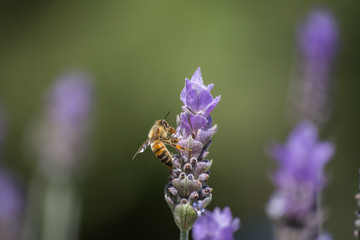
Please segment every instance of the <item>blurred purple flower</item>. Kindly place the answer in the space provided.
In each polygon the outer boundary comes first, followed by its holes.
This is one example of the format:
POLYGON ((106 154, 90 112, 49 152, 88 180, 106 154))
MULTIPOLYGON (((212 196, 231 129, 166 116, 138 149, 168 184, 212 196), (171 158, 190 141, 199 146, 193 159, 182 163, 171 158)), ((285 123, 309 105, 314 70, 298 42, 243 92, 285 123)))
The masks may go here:
POLYGON ((332 13, 324 9, 316 9, 309 13, 298 29, 296 37, 298 41, 299 57, 299 74, 292 89, 296 96, 293 100, 296 107, 294 115, 299 119, 306 118, 311 120, 315 123, 319 125, 325 124, 330 118, 332 107, 333 81, 332 75, 335 61, 338 50, 339 40, 339 30, 335 19, 332 13))
POLYGON ((233 240, 233 234, 239 229, 240 225, 240 218, 233 218, 229 207, 225 207, 222 211, 217 206, 212 213, 207 210, 202 216, 198 218, 194 225, 193 229, 192 234, 194 240, 233 240))
POLYGON ((70 72, 60 76, 48 93, 43 120, 35 133, 39 138, 37 150, 40 155, 40 166, 46 176, 53 178, 65 180, 73 176, 78 169, 83 167, 83 158, 85 154, 89 131, 90 120, 93 106, 94 94, 92 83, 90 76, 82 72, 70 72))
MULTIPOLYGON (((354 235, 356 239, 360 239, 360 192, 359 192, 355 195, 355 199, 357 203, 357 211, 356 209, 355 213, 356 218, 354 224, 355 226, 354 235)), ((359 188, 360 191, 360 178, 358 182, 359 184, 358 186, 359 188)), ((359 172, 360 174, 360 170, 359 168, 359 172)))
POLYGON ((268 206, 268 213, 273 218, 277 218, 285 216, 290 216, 299 219, 303 218, 313 207, 317 195, 323 188, 326 180, 324 174, 324 169, 325 165, 330 159, 334 152, 334 148, 332 144, 328 142, 318 142, 318 136, 317 129, 311 122, 303 121, 291 132, 286 143, 281 146, 276 144, 271 150, 270 155, 279 163, 279 167, 272 180, 276 187, 276 191, 271 200, 268 206))
POLYGON ((301 52, 303 56, 307 61, 314 62, 333 62, 336 53, 339 35, 337 24, 332 14, 328 11, 324 9, 317 9, 310 12, 310 13, 305 20, 298 30, 298 35, 299 47, 301 52))
POLYGON ((272 195, 267 205, 266 210, 269 217, 274 221, 276 238, 280 240, 296 239, 301 240, 318 240, 326 237, 328 235, 321 235, 319 229, 322 223, 322 210, 319 204, 318 199, 326 183, 324 171, 325 165, 330 159, 334 152, 334 147, 330 142, 319 142, 317 129, 314 124, 309 121, 302 121, 290 134, 285 145, 276 145, 271 148, 270 155, 278 162, 279 166, 272 178, 273 183, 276 187, 275 191, 272 195))
POLYGON ((54 121, 63 123, 76 128, 82 125, 86 120, 87 122, 93 103, 93 89, 90 80, 92 78, 85 73, 81 72, 72 72, 64 75, 59 78, 51 90, 48 97, 48 110, 51 116, 54 121))
POLYGON ((322 234, 319 236, 318 237, 316 240, 333 240, 333 238, 329 233, 326 233, 322 234))
POLYGON ((15 240, 20 239, 20 235, 22 230, 25 202, 24 197, 24 193, 14 176, 7 172, 2 170, 0 173, 0 239, 5 240, 15 240))

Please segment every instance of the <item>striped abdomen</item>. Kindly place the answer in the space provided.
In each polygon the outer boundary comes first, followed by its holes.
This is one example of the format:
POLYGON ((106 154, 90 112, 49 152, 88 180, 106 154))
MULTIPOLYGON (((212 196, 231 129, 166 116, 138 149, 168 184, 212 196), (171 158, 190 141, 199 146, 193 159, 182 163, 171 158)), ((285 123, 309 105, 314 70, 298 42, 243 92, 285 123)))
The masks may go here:
POLYGON ((170 168, 172 168, 173 159, 172 158, 171 154, 165 146, 160 140, 157 140, 152 143, 151 144, 151 148, 154 153, 159 160, 163 163, 170 168))

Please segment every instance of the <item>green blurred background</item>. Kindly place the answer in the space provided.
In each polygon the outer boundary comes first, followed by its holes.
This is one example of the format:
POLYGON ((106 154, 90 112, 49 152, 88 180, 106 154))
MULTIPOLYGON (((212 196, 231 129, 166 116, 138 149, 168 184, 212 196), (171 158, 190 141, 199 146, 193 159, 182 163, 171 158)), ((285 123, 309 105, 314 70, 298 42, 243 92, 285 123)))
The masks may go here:
POLYGON ((354 195, 358 190, 359 147, 360 97, 360 46, 360 4, 359 0, 329 1, 288 1, 284 0, 264 1, 46 1, 1 1, 0 9, 0 100, 8 115, 9 128, 4 148, 4 162, 25 179, 30 179, 34 166, 24 150, 24 136, 31 123, 43 107, 44 93, 60 73, 70 68, 81 68, 90 72, 95 80, 97 99, 93 139, 88 171, 80 183, 83 204, 80 239, 124 239, 124 234, 138 239, 177 239, 179 234, 163 196, 163 188, 167 181, 168 170, 159 163, 150 150, 131 161, 133 155, 144 140, 153 122, 172 110, 168 121, 175 126, 175 115, 181 111, 180 93, 186 77, 190 78, 197 67, 201 67, 205 84, 214 83, 213 96, 222 95, 222 99, 213 114, 213 121, 219 125, 219 132, 214 136, 209 157, 214 159, 209 185, 214 188, 213 200, 209 208, 230 206, 234 215, 241 218, 242 226, 237 235, 237 239, 270 239, 271 227, 264 213, 264 207, 273 189, 267 177, 276 164, 264 153, 265 146, 273 139, 283 142, 292 126, 287 123, 285 112, 295 53, 294 30, 299 21, 317 4, 324 4, 336 15, 341 30, 341 45, 338 64, 335 70, 337 84, 336 95, 336 121, 330 131, 331 138, 336 144, 336 156, 326 168, 332 182, 324 193, 324 205, 330 211, 325 226, 336 239, 352 239, 355 204, 354 195))

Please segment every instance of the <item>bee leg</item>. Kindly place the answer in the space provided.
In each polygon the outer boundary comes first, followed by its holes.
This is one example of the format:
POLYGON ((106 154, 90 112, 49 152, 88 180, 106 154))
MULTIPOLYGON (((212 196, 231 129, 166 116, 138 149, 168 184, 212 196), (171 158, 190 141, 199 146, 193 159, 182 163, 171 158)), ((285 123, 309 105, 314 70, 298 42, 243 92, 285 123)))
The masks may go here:
POLYGON ((175 129, 172 127, 170 127, 169 130, 170 133, 173 134, 177 134, 175 129))
POLYGON ((168 136, 170 137, 160 139, 163 141, 163 142, 172 146, 175 147, 176 143, 180 142, 179 141, 178 139, 172 137, 172 136, 168 136))
POLYGON ((161 140, 166 144, 170 145, 175 148, 182 151, 190 151, 192 150, 181 146, 178 144, 176 144, 180 141, 176 139, 172 139, 171 137, 161 140))
POLYGON ((175 144, 173 143, 170 145, 177 149, 183 151, 190 151, 192 150, 181 146, 179 144, 175 144))

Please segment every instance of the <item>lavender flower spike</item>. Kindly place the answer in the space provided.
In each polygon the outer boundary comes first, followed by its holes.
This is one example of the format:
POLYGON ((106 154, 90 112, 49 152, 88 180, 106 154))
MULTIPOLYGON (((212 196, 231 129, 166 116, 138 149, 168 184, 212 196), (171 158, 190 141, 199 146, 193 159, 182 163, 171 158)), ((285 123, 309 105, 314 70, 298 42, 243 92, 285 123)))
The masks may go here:
POLYGON ((90 136, 94 103, 94 90, 91 77, 85 72, 77 70, 73 70, 60 75, 59 77, 47 92, 45 106, 40 121, 32 128, 31 143, 36 145, 34 146, 37 154, 38 165, 31 182, 29 206, 36 206, 28 213, 26 227, 27 234, 34 235, 34 239, 53 239, 55 235, 57 240, 61 240, 74 239, 78 230, 81 208, 81 202, 79 197, 77 180, 81 177, 87 165, 87 153, 90 136))
MULTIPOLYGON (((354 224, 355 226, 354 235, 357 240, 360 240, 360 192, 355 195, 355 199, 357 202, 358 209, 355 212, 356 219, 354 224)), ((359 180, 359 191, 360 189, 360 178, 359 180)), ((359 172, 360 174, 360 170, 359 168, 359 172)))
POLYGON ((20 239, 22 233, 24 212, 25 208, 25 196, 24 192, 16 178, 11 173, 7 171, 1 170, 0 173, 0 239, 5 240, 11 240, 20 239))
POLYGON ((44 175, 50 178, 54 178, 61 181, 69 180, 79 173, 83 166, 87 140, 90 128, 90 120, 93 106, 94 94, 91 78, 88 74, 77 71, 75 72, 69 72, 60 76, 48 93, 46 103, 43 119, 35 133, 39 139, 37 149, 39 154, 40 168, 44 175))
POLYGON ((189 231, 197 218, 209 204, 212 198, 212 189, 207 184, 210 174, 209 170, 212 164, 212 160, 203 159, 208 155, 208 149, 212 141, 211 138, 217 130, 217 125, 212 126, 212 120, 210 114, 220 100, 220 96, 213 98, 210 92, 214 85, 204 85, 199 67, 190 80, 185 78, 185 86, 180 95, 180 98, 184 104, 182 108, 183 112, 177 118, 177 133, 180 140, 178 144, 190 150, 188 151, 179 151, 179 155, 174 155, 174 160, 169 181, 165 188, 165 198, 169 206, 173 212, 175 222, 180 229, 183 239, 187 239, 189 231))
POLYGON ((292 89, 296 96, 294 99, 295 110, 294 115, 299 119, 306 118, 321 126, 325 124, 329 121, 333 104, 332 99, 334 83, 332 75, 334 71, 334 65, 338 49, 339 41, 339 30, 334 16, 328 11, 324 9, 316 9, 310 12, 310 13, 298 28, 296 37, 298 42, 298 75, 292 89))
POLYGON ((328 142, 319 142, 316 128, 310 121, 302 121, 290 134, 287 141, 283 146, 275 145, 271 150, 270 155, 278 162, 279 167, 272 180, 276 188, 267 206, 267 213, 271 219, 275 222, 276 228, 276 232, 278 240, 285 240, 293 239, 290 235, 297 236, 296 240, 308 240, 315 239, 319 236, 318 227, 321 223, 319 217, 320 206, 317 205, 317 198, 325 186, 326 180, 324 173, 325 164, 329 161, 334 152, 334 148, 332 144, 328 142))
POLYGON ((212 212, 206 211, 204 215, 198 218, 199 219, 195 222, 192 234, 194 240, 233 240, 233 233, 239 229, 240 225, 240 218, 233 218, 229 207, 225 207, 222 211, 218 207, 212 212))
POLYGON ((331 12, 324 9, 316 9, 311 11, 303 23, 298 30, 298 35, 299 47, 303 57, 307 59, 307 61, 329 64, 333 62, 337 51, 337 47, 339 35, 337 24, 331 12))

